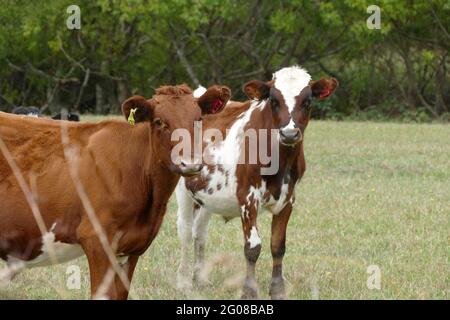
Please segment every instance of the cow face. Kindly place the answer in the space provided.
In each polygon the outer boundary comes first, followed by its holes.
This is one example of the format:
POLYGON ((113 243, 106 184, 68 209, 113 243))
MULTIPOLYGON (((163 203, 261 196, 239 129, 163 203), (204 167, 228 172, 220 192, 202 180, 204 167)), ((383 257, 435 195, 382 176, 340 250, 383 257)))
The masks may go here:
POLYGON ((325 78, 315 81, 311 80, 311 77, 304 69, 294 66, 295 67, 284 68, 274 73, 273 78, 270 82, 264 82, 256 80, 251 81, 244 86, 244 91, 250 99, 266 100, 272 110, 273 119, 272 120, 274 127, 279 129, 279 138, 282 145, 293 146, 302 141, 304 132, 309 120, 311 111, 311 103, 313 98, 317 98, 323 100, 327 98, 334 92, 338 85, 337 79, 331 78, 325 78))
POLYGON ((179 86, 165 86, 157 89, 155 94, 151 99, 147 100, 140 96, 134 96, 125 101, 122 106, 122 111, 126 118, 130 120, 130 113, 134 113, 132 117, 136 125, 143 122, 150 122, 152 138, 152 143, 154 151, 159 157, 164 165, 175 173, 185 176, 193 175, 199 173, 202 168, 201 162, 192 160, 192 155, 183 155, 176 165, 172 160, 171 153, 177 142, 172 140, 172 135, 175 129, 183 129, 188 131, 193 145, 194 141, 194 124, 202 120, 202 115, 220 112, 228 101, 231 95, 230 89, 224 86, 212 86, 199 98, 194 97, 190 88, 185 85, 179 86))

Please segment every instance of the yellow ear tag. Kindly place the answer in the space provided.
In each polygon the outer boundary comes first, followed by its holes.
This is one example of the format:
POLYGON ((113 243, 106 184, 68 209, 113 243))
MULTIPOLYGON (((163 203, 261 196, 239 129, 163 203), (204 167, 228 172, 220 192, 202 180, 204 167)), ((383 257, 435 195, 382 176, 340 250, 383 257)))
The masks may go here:
POLYGON ((137 109, 138 108, 134 108, 130 110, 130 115, 129 113, 128 121, 130 125, 135 125, 135 121, 134 116, 137 109))

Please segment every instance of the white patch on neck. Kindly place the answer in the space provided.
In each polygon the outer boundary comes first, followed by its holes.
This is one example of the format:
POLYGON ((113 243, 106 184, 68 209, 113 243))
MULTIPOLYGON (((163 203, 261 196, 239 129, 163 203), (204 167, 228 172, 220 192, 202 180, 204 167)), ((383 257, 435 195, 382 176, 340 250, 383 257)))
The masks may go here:
POLYGON ((255 226, 253 226, 250 232, 250 236, 248 240, 249 244, 251 249, 256 247, 256 246, 261 244, 261 240, 258 234, 257 230, 255 226))
POLYGON ((199 86, 195 91, 194 89, 193 96, 196 98, 198 98, 202 96, 207 90, 206 88, 200 85, 199 86))
POLYGON ((294 66, 290 67, 284 68, 278 71, 273 74, 274 85, 282 94, 290 113, 294 110, 295 104, 296 103, 295 99, 306 86, 308 86, 311 79, 311 77, 307 71, 302 68, 298 66, 294 66))
POLYGON ((233 171, 229 173, 235 176, 236 166, 242 152, 244 152, 242 148, 244 143, 243 134, 246 126, 250 120, 253 112, 257 109, 265 106, 266 102, 256 101, 252 101, 249 109, 244 112, 240 115, 232 126, 228 131, 227 135, 223 143, 223 148, 219 154, 215 155, 216 163, 220 163, 227 167, 231 167, 233 171))

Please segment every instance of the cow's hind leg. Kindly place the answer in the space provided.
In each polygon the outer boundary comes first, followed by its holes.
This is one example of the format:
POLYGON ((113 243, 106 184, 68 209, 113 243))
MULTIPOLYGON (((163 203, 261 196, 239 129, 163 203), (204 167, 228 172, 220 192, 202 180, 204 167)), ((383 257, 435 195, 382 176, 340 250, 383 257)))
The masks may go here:
POLYGON ((256 264, 261 251, 261 240, 258 233, 257 226, 257 201, 248 201, 241 209, 241 219, 243 227, 244 237, 245 242, 244 246, 244 250, 247 266, 247 272, 243 290, 242 299, 258 299, 258 289, 255 272, 256 264))
POLYGON ((204 264, 204 254, 206 241, 208 232, 208 228, 211 215, 207 210, 203 208, 199 208, 196 215, 195 215, 193 228, 194 240, 194 249, 195 253, 194 255, 195 259, 193 280, 196 285, 201 287, 210 284, 207 278, 208 276, 208 272, 206 272, 204 264))
POLYGON ((180 179, 176 189, 176 196, 178 205, 177 218, 178 235, 181 243, 181 258, 177 276, 177 288, 181 290, 190 289, 192 288, 192 275, 189 260, 189 254, 192 244, 192 232, 194 203, 188 194, 183 179, 180 179))
POLYGON ((7 265, 1 270, 0 271, 0 288, 5 286, 18 274, 25 268, 25 265, 23 261, 9 258, 7 262, 7 265))
POLYGON ((284 299, 286 298, 284 282, 282 271, 282 265, 283 259, 285 252, 286 230, 290 215, 292 211, 292 206, 289 202, 284 209, 278 214, 273 216, 272 222, 271 233, 271 250, 273 261, 273 266, 271 283, 270 288, 270 295, 272 299, 284 299))

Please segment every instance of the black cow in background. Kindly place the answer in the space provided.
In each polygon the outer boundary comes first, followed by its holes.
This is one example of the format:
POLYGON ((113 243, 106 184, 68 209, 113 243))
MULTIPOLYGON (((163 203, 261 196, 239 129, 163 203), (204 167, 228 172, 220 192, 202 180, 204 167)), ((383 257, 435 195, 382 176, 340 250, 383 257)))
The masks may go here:
POLYGON ((70 121, 74 121, 79 122, 80 120, 79 115, 75 114, 67 113, 64 117, 61 113, 55 114, 57 115, 52 116, 52 119, 56 120, 60 120, 62 119, 70 121))
POLYGON ((36 117, 40 117, 42 116, 40 111, 37 107, 31 106, 17 106, 19 107, 15 107, 12 112, 14 114, 31 116, 36 117))
MULTIPOLYGON (((42 115, 38 107, 32 106, 18 106, 20 107, 15 107, 12 112, 14 114, 31 116, 36 117, 42 117, 42 115)), ((67 113, 64 117, 61 112, 51 117, 52 119, 56 120, 60 120, 64 119, 64 120, 80 122, 80 118, 79 115, 75 114, 67 113)))

